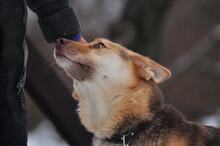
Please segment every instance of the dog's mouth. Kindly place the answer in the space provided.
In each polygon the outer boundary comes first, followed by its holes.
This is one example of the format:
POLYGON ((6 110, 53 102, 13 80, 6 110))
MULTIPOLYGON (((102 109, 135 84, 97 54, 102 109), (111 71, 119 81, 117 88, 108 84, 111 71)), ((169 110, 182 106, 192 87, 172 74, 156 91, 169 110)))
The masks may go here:
POLYGON ((57 61, 59 66, 60 66, 66 71, 68 75, 75 79, 79 81, 82 81, 89 78, 92 74, 93 70, 94 70, 92 65, 91 62, 90 62, 84 58, 80 57, 75 57, 71 58, 58 51, 55 51, 55 58, 57 61))

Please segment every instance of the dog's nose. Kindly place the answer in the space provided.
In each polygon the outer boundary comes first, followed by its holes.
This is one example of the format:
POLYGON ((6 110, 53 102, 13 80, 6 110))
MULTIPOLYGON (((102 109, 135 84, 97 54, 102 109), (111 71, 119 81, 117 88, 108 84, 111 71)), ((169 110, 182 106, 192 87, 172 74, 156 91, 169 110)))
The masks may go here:
POLYGON ((56 40, 55 45, 57 51, 62 51, 65 44, 69 43, 71 41, 63 38, 60 38, 56 40))
POLYGON ((71 42, 72 41, 64 38, 58 38, 57 40, 56 38, 56 43, 62 45, 64 45, 71 42))

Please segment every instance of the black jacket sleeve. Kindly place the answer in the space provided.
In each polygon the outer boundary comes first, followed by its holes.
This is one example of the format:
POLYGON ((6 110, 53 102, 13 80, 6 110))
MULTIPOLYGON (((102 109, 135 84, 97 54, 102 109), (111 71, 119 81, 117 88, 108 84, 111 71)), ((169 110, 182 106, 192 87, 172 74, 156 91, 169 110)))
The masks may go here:
POLYGON ((67 0, 27 0, 29 8, 35 12, 38 16, 39 17, 38 21, 41 28, 41 30, 45 38, 49 43, 53 42, 58 38, 64 37, 67 38, 76 34, 79 34, 81 31, 80 26, 74 11, 69 5, 67 0))

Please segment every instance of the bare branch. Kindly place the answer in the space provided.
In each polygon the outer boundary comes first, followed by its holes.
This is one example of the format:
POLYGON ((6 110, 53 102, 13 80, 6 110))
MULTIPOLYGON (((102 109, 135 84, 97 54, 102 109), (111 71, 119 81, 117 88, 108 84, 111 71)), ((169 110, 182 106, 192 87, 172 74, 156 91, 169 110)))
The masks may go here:
POLYGON ((211 32, 197 43, 196 44, 194 47, 179 57, 174 61, 173 62, 169 67, 171 69, 172 73, 172 77, 168 84, 174 80, 180 75, 184 73, 190 69, 199 62, 200 62, 202 58, 203 58, 212 50, 218 47, 220 39, 220 25, 217 25, 211 32))

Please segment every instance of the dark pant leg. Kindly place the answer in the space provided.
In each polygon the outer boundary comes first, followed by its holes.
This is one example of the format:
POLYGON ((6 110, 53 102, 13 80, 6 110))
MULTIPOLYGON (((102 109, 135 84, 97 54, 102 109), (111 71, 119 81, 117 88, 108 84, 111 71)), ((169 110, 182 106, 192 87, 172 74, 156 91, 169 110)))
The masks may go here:
POLYGON ((22 0, 2 0, 1 3, 2 6, 0 12, 0 30, 1 36, 0 40, 1 44, 0 65, 0 145, 8 145, 12 146, 19 145, 26 145, 27 141, 27 129, 26 114, 24 96, 22 87, 23 87, 24 64, 25 56, 23 46, 23 42, 25 34, 25 10, 24 5, 22 0))

